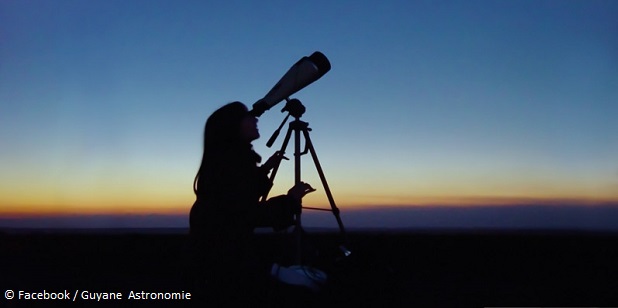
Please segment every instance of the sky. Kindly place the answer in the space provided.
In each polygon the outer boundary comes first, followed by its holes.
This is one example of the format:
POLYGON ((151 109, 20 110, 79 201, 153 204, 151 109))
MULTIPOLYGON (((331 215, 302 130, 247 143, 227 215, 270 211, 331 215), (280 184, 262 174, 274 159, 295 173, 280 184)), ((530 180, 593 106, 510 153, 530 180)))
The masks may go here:
MULTIPOLYGON (((317 50, 325 54, 333 67, 325 76, 293 95, 308 108, 302 118, 312 129, 310 135, 338 207, 344 212, 380 208, 512 206, 544 205, 594 207, 618 204, 618 55, 618 1, 307 1, 302 3, 285 1, 50 1, 0 0, 0 213, 1 217, 97 214, 187 214, 195 198, 191 186, 201 158, 203 128, 208 115, 230 101, 241 101, 249 106, 265 95, 295 62, 317 50)), ((260 138, 252 144, 265 160, 282 145, 283 133, 271 149, 264 145, 284 117, 279 104, 259 118, 260 138)), ((304 200, 306 206, 330 207, 310 157, 304 155, 302 179, 318 189, 304 200)), ((284 194, 293 183, 293 162, 284 160, 271 195, 284 194)))

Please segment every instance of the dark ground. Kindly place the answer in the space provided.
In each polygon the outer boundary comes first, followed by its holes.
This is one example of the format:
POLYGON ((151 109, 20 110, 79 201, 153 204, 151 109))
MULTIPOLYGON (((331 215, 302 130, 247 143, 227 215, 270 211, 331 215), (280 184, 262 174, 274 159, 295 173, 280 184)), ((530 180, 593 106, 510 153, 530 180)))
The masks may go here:
MULTIPOLYGON (((352 255, 339 261, 339 234, 309 233, 306 238, 306 260, 329 274, 329 284, 319 293, 313 294, 294 287, 271 285, 269 303, 273 306, 296 307, 473 307, 500 306, 618 306, 618 234, 563 232, 506 232, 411 231, 407 232, 352 232, 349 236, 352 255)), ((188 292, 196 294, 195 285, 187 278, 188 264, 186 256, 187 236, 182 234, 144 233, 102 234, 92 233, 0 233, 0 290, 40 292, 44 289, 50 292, 85 290, 93 292, 123 292, 125 300, 100 302, 98 306, 126 305, 129 290, 141 291, 188 292)), ((257 239, 266 251, 293 251, 290 235, 259 234, 257 239)), ((47 306, 88 306, 97 302, 79 300, 74 303, 66 301, 37 301, 47 306)), ((174 306, 187 303, 196 304, 195 296, 191 301, 139 301, 149 306, 174 306)), ((29 307, 34 301, 9 301, 3 295, 0 299, 0 307, 29 307)))

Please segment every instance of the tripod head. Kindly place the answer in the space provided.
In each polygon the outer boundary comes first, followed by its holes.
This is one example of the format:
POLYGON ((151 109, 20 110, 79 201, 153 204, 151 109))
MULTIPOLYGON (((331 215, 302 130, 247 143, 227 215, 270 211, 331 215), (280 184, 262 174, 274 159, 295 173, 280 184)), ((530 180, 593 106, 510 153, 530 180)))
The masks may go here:
POLYGON ((286 112, 286 111, 295 118, 299 118, 305 113, 306 109, 302 103, 297 99, 286 99, 286 104, 282 110, 280 111, 282 112, 286 112))
POLYGON ((273 134, 266 144, 269 149, 273 145, 281 130, 287 121, 290 115, 300 122, 300 117, 305 113, 306 109, 304 105, 297 99, 292 99, 286 98, 286 104, 280 112, 288 112, 288 113, 278 128, 273 134))

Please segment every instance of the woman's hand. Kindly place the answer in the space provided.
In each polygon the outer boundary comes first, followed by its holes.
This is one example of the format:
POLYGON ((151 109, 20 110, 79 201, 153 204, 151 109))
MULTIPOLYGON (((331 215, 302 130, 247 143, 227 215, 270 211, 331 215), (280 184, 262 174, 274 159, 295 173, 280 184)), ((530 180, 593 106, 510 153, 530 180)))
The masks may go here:
POLYGON ((279 151, 276 151, 261 167, 267 172, 268 172, 274 168, 274 167, 279 165, 282 159, 290 160, 288 158, 284 156, 283 152, 279 151))
POLYGON ((316 191, 316 189, 312 188, 309 184, 302 182, 300 182, 293 187, 288 191, 287 195, 293 197, 296 201, 300 202, 303 197, 307 194, 316 191))

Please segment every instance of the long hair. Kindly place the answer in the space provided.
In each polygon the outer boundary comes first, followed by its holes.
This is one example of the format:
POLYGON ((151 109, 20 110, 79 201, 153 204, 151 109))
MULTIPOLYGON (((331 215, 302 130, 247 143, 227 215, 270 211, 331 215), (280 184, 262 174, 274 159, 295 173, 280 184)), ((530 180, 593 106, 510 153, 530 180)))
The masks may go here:
POLYGON ((203 177, 208 176, 208 172, 212 166, 220 162, 216 161, 223 158, 232 159, 240 157, 253 161, 257 164, 261 161, 261 157, 252 149, 251 143, 242 138, 240 131, 241 122, 249 113, 247 107, 242 103, 237 101, 225 105, 217 110, 207 119, 204 131, 203 154, 200 166, 193 183, 193 190, 197 196, 199 182, 203 177))

